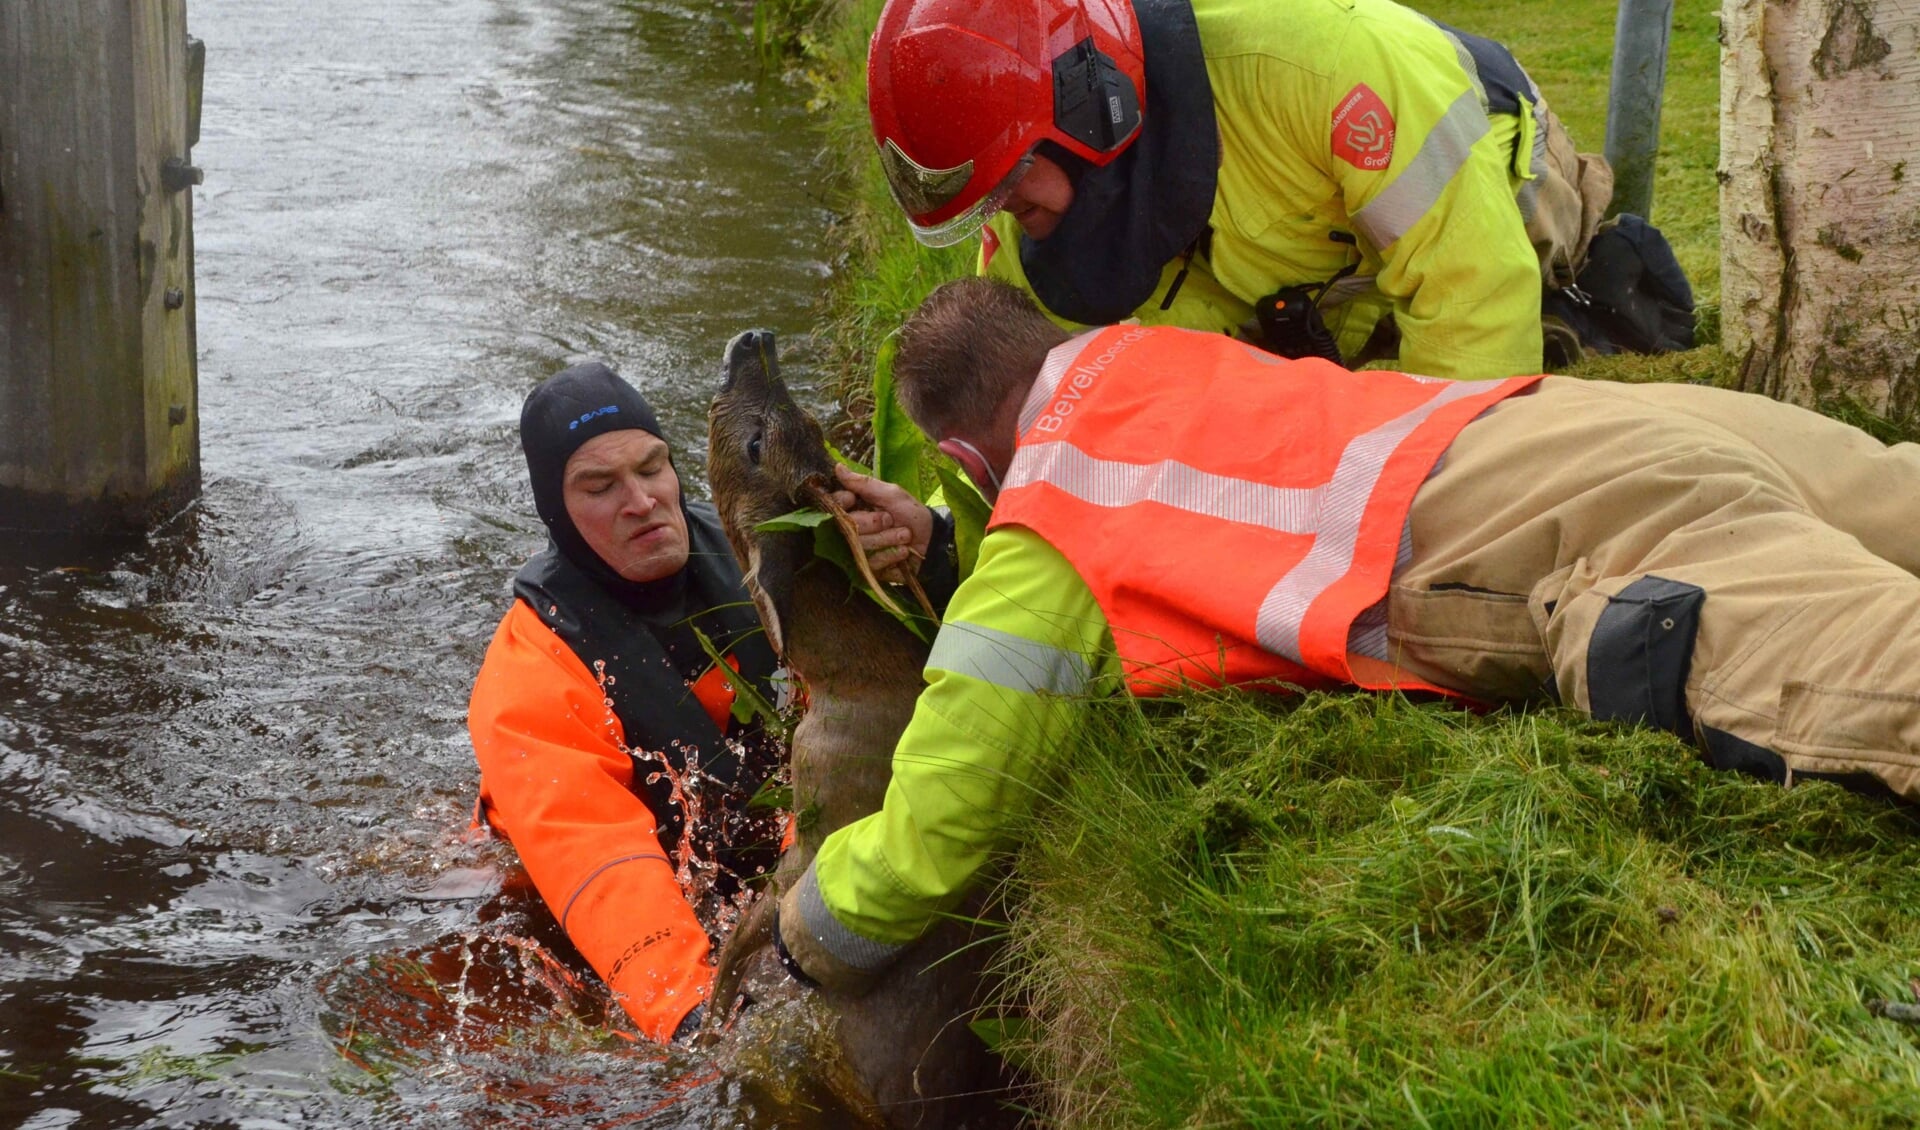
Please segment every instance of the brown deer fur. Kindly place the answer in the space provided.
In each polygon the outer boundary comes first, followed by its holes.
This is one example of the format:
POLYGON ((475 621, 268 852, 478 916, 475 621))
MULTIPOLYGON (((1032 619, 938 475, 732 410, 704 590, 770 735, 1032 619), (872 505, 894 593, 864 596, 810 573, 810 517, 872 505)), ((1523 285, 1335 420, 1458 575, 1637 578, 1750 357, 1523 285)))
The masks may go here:
MULTIPOLYGON (((852 584, 838 565, 814 557, 812 532, 762 532, 757 525, 802 506, 818 504, 836 484, 820 425, 794 402, 778 375, 773 334, 753 330, 736 337, 726 351, 725 382, 710 409, 709 475, 716 507, 773 645, 804 689, 806 707, 792 737, 791 776, 798 832, 774 879, 781 886, 799 877, 829 833, 880 809, 890 777, 892 750, 913 712, 928 646, 852 584)), ((820 1003, 830 1010, 840 1063, 819 1065, 823 1074, 857 1080, 856 1102, 889 1126, 942 1127, 1003 1125, 1012 1121, 997 1102, 1005 1094, 1004 1068, 966 1025, 978 1001, 988 950, 965 923, 949 919, 915 944, 871 991, 856 997, 821 991, 820 1003)), ((767 963, 774 896, 764 895, 749 910, 721 953, 708 1024, 723 1024, 750 966, 767 963)))

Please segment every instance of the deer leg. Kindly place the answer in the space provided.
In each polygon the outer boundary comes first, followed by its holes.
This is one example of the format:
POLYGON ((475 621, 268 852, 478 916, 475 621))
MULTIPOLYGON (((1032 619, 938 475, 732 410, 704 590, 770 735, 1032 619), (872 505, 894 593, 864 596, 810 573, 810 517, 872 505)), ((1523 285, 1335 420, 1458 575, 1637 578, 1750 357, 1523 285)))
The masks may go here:
POLYGON ((774 914, 779 899, 773 893, 763 893, 744 913, 718 955, 713 985, 698 1042, 706 1046, 718 1039, 730 1023, 742 980, 752 957, 772 944, 774 914))

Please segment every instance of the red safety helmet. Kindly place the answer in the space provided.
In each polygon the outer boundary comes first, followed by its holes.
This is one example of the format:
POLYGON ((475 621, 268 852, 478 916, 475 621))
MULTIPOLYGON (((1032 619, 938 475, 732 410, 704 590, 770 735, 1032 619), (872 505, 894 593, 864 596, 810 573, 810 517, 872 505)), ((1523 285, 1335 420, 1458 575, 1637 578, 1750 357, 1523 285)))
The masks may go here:
POLYGON ((1106 165, 1138 135, 1146 92, 1142 40, 1130 0, 888 0, 879 18, 868 57, 869 109, 874 136, 891 189, 921 243, 943 247, 970 236, 1001 208, 1032 160, 1036 144, 1047 140, 1096 165, 1106 165))

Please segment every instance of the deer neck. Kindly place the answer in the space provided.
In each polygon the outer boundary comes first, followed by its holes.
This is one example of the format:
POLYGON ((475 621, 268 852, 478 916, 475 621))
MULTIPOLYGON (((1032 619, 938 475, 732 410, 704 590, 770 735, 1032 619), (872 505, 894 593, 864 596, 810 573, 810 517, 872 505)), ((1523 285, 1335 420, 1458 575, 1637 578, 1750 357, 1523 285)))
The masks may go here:
POLYGON ((921 685, 921 673, 928 648, 910 630, 855 588, 834 564, 817 560, 797 573, 788 606, 781 609, 787 629, 787 663, 806 685, 815 705, 838 698, 871 706, 876 698, 903 697, 909 708, 921 685))

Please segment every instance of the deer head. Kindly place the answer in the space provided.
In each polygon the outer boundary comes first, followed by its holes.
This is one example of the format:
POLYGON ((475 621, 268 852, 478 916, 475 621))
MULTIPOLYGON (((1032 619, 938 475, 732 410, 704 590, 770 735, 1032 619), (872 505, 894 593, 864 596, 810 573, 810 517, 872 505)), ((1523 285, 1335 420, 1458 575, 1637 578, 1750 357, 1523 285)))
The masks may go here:
POLYGON ((770 331, 750 330, 733 337, 725 353, 723 387, 711 404, 709 418, 709 475, 714 501, 730 543, 746 572, 746 581, 776 651, 784 653, 783 614, 790 610, 795 573, 813 556, 809 532, 768 532, 757 529, 762 523, 805 505, 822 505, 834 481, 833 467, 819 423, 796 404, 778 373, 776 342, 770 331))

